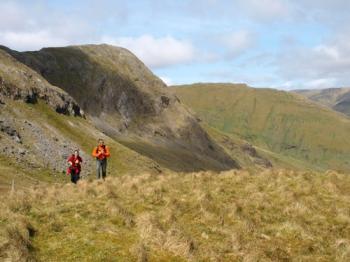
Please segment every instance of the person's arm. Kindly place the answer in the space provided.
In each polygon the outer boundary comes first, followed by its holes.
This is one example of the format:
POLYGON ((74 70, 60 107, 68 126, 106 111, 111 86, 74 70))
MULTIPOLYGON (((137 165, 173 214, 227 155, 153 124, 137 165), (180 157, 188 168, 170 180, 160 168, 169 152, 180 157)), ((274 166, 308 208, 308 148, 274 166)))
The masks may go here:
POLYGON ((98 151, 97 153, 98 149, 99 148, 95 147, 92 152, 92 156, 94 157, 98 157, 99 156, 99 152, 98 151))
POLYGON ((110 151, 108 146, 106 146, 105 149, 105 154, 104 152, 105 157, 110 157, 110 151))
POLYGON ((77 159, 77 164, 79 164, 83 162, 82 158, 79 156, 77 159))
POLYGON ((73 158, 74 157, 70 156, 67 161, 71 167, 73 164, 73 158))

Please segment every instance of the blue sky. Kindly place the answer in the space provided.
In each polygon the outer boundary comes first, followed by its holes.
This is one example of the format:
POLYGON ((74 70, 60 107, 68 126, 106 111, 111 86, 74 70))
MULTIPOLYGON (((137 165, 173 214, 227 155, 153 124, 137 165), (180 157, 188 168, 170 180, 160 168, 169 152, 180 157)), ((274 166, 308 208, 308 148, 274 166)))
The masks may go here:
POLYGON ((198 82, 243 82, 256 87, 272 87, 281 89, 318 88, 350 86, 349 74, 350 62, 350 1, 340 0, 305 0, 301 1, 281 0, 184 0, 180 1, 142 0, 137 1, 107 0, 48 1, 40 0, 0 0, 0 43, 16 50, 35 50, 48 46, 63 46, 75 44, 106 43, 124 47, 132 51, 157 75, 170 84, 180 84, 198 82))

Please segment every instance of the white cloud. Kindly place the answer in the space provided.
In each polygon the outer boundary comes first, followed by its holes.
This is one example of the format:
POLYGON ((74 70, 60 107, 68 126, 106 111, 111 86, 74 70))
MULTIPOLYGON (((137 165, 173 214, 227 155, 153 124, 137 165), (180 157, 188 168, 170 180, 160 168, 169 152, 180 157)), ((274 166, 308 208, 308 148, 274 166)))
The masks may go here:
POLYGON ((244 30, 234 32, 223 37, 221 41, 223 45, 227 48, 227 56, 230 58, 234 57, 241 54, 245 51, 250 48, 254 45, 254 38, 252 33, 248 31, 244 30))
MULTIPOLYGON (((18 0, 2 0, 0 3, 1 16, 0 14, 0 44, 5 45, 11 48, 21 50, 36 50, 45 47, 96 42, 100 37, 98 33, 99 26, 111 18, 112 14, 126 19, 127 15, 127 10, 123 9, 123 15, 121 15, 121 10, 124 5, 118 5, 119 0, 114 1, 104 0, 105 6, 103 10, 101 6, 97 4, 97 0, 90 0, 85 2, 78 8, 74 5, 80 2, 70 3, 70 9, 66 10, 64 5, 59 5, 54 9, 47 1, 39 0, 28 1, 18 0), (106 8, 107 5, 112 8, 106 8)), ((114 22, 122 23, 116 18, 114 22)))
POLYGON ((318 79, 312 79, 308 80, 304 79, 295 79, 291 81, 287 81, 279 85, 273 86, 271 87, 278 89, 287 90, 308 89, 320 89, 338 87, 338 79, 334 78, 320 78, 318 79))
POLYGON ((290 78, 295 78, 318 79, 322 78, 322 79, 346 76, 347 77, 350 70, 350 38, 348 39, 341 37, 330 42, 310 48, 294 48, 290 50, 283 50, 283 53, 278 61, 281 71, 280 73, 284 76, 290 78))
POLYGON ((147 65, 152 68, 157 68, 186 63, 193 61, 195 58, 195 50, 191 43, 186 41, 179 40, 169 36, 158 38, 156 38, 150 35, 143 35, 139 37, 125 37, 117 38, 103 37, 102 41, 106 43, 124 47, 131 51, 147 65))
POLYGON ((293 46, 282 50, 276 59, 277 74, 286 81, 291 82, 299 87, 308 88, 321 88, 350 85, 350 80, 349 76, 350 68, 350 39, 349 35, 345 30, 336 36, 334 36, 320 44, 313 47, 303 47, 293 46))
POLYGON ((171 78, 163 76, 158 77, 168 86, 174 85, 174 83, 171 78))
POLYGON ((253 19, 259 20, 263 20, 267 21, 276 19, 281 18, 285 18, 289 15, 291 11, 291 7, 289 1, 283 0, 238 0, 238 6, 253 19))
POLYGON ((0 4, 1 15, 0 16, 0 30, 22 30, 27 28, 31 26, 33 26, 34 21, 30 19, 29 19, 28 15, 22 7, 15 1, 2 1, 0 4))
POLYGON ((304 86, 304 87, 312 89, 316 89, 325 88, 335 87, 336 81, 336 79, 332 78, 322 78, 318 79, 314 79, 305 83, 304 86))
POLYGON ((1 44, 5 45, 17 50, 36 50, 41 48, 51 46, 49 47, 69 45, 67 44, 71 43, 67 40, 54 35, 47 31, 38 31, 34 32, 10 32, 0 33, 0 40, 1 44))

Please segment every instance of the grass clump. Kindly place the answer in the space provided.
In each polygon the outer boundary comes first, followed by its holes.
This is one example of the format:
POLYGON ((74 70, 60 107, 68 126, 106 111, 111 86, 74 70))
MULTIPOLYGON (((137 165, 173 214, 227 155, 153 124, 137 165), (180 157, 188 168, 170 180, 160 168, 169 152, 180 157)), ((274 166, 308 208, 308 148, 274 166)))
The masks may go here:
POLYGON ((256 173, 241 171, 185 173, 170 173, 162 175, 143 174, 132 176, 108 177, 106 181, 81 181, 76 185, 55 185, 44 188, 38 187, 34 190, 27 190, 25 194, 16 191, 12 197, 28 201, 29 205, 17 200, 13 203, 9 196, 1 203, 1 210, 7 211, 0 214, 0 228, 1 258, 26 257, 43 261, 87 261, 273 261, 350 261, 350 176, 331 171, 324 173, 290 171, 286 170, 266 170, 256 173), (12 223, 12 216, 17 217, 20 222, 12 223), (41 191, 45 192, 46 197, 42 197, 41 191))

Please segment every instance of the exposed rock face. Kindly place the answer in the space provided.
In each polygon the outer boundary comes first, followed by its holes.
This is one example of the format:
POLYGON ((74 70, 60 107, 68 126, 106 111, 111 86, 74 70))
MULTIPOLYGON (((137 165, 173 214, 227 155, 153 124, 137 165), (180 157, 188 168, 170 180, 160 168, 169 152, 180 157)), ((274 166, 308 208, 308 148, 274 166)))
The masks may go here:
MULTIPOLYGON (((237 164, 213 141, 200 126, 198 122, 181 103, 178 98, 168 91, 165 84, 148 69, 145 65, 126 49, 105 45, 89 45, 61 48, 46 48, 36 52, 27 52, 21 53, 7 50, 14 57, 39 73, 53 85, 58 86, 63 89, 77 101, 82 108, 91 118, 97 127, 105 133, 122 141, 134 137, 142 140, 146 146, 150 146, 149 150, 143 148, 142 153, 162 162, 162 152, 155 152, 154 148, 160 148, 168 153, 171 152, 172 157, 169 157, 169 162, 171 158, 183 163, 181 170, 191 171, 201 169, 208 169, 219 170, 235 168, 237 164)), ((33 91, 27 91, 21 96, 30 101, 36 100, 32 96, 33 91)), ((63 111, 68 110, 69 106, 65 106, 63 111)), ((139 150, 139 146, 135 146, 134 150, 139 150)), ((62 98, 62 102, 69 101, 62 98)))
POLYGON ((254 159, 254 163, 258 165, 262 166, 266 168, 270 168, 272 167, 272 163, 267 159, 262 157, 258 154, 256 150, 253 146, 254 145, 248 144, 250 143, 246 143, 241 146, 242 151, 254 159))
POLYGON ((81 115, 80 108, 73 98, 61 89, 51 85, 42 77, 33 70, 19 62, 3 50, 0 48, 0 101, 2 96, 11 98, 17 100, 22 100, 27 103, 37 103, 38 99, 42 99, 51 107, 59 113, 70 115, 79 116, 81 115))
POLYGON ((13 140, 19 143, 22 143, 21 138, 21 137, 17 131, 17 130, 12 127, 9 125, 7 120, 1 120, 0 118, 0 132, 2 132, 6 134, 12 138, 12 140, 13 140))
MULTIPOLYGON (((18 162, 24 163, 29 167, 36 168, 43 167, 53 171, 56 173, 61 173, 66 171, 68 157, 75 149, 79 148, 76 142, 71 140, 49 128, 49 127, 44 124, 36 122, 38 121, 27 120, 14 110, 10 109, 0 113, 0 154, 7 157, 13 158, 18 162)), ((93 161, 87 153, 81 150, 80 153, 84 160, 84 175, 89 175, 90 170, 94 170, 93 165, 93 161)))

